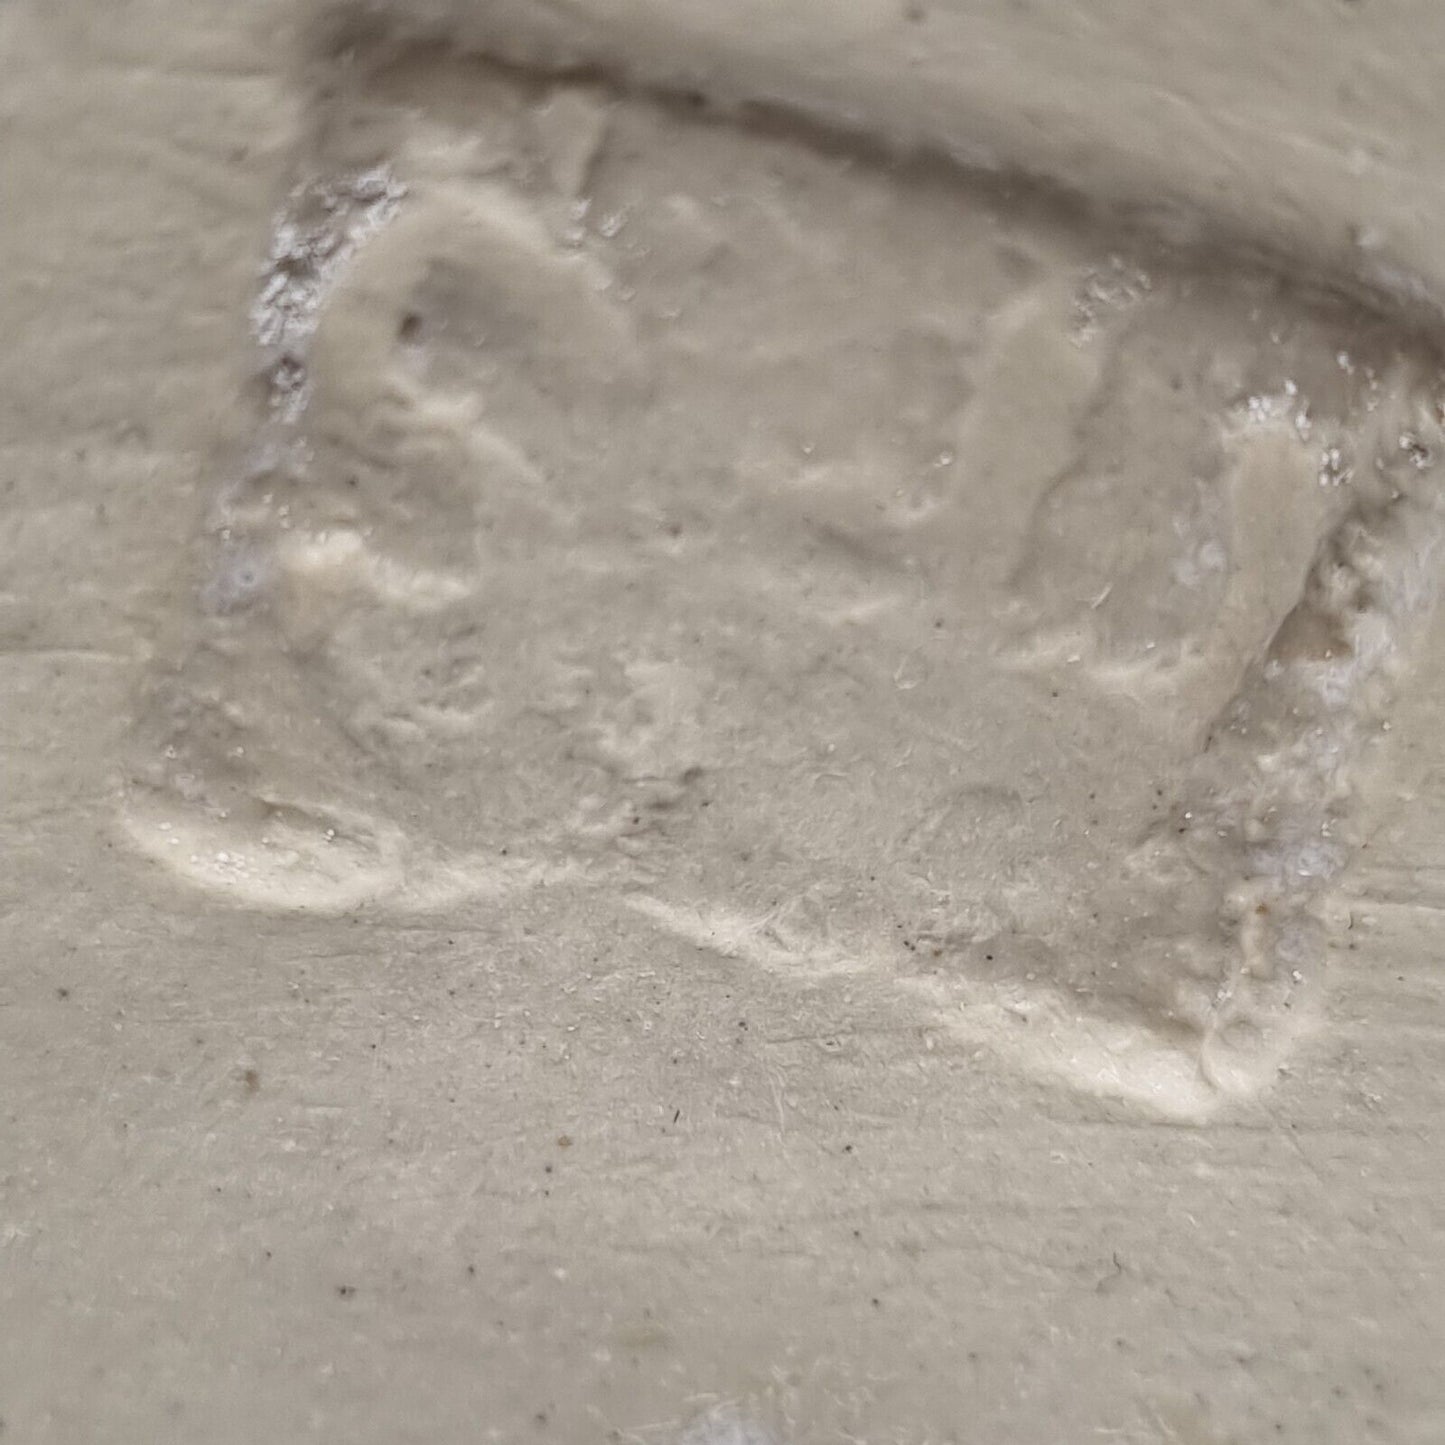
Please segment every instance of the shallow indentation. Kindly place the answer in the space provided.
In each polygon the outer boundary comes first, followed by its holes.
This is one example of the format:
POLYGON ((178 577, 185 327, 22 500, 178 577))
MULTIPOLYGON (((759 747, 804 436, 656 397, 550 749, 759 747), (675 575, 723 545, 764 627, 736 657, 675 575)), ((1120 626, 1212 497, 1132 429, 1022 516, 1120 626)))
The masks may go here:
POLYGON ((591 897, 558 926, 585 931, 608 899, 666 937, 802 981, 861 976, 1023 1066, 1185 1115, 1266 1084, 1319 1011, 1320 896, 1350 854, 1352 797, 1418 617, 1433 599, 1435 363, 1352 309, 1308 304, 1266 276, 1120 252, 1057 201, 978 183, 933 163, 890 163, 774 125, 751 129, 670 102, 505 72, 440 48, 394 52, 360 50, 315 97, 303 176, 281 217, 254 317, 272 378, 210 515, 193 628, 154 678, 125 820, 135 842, 182 877, 247 906, 342 910, 494 902, 565 877, 591 897))

